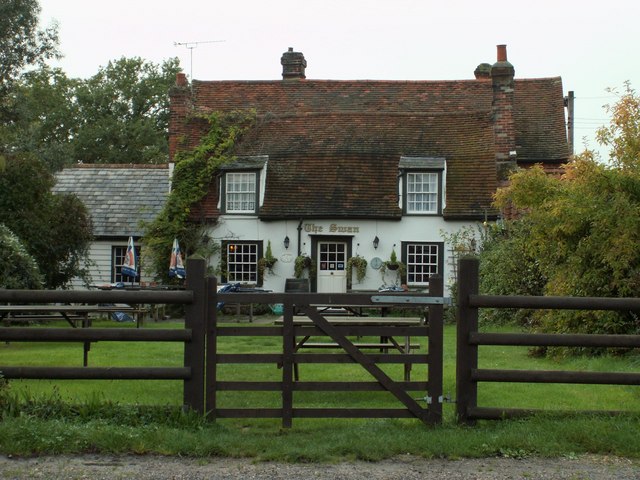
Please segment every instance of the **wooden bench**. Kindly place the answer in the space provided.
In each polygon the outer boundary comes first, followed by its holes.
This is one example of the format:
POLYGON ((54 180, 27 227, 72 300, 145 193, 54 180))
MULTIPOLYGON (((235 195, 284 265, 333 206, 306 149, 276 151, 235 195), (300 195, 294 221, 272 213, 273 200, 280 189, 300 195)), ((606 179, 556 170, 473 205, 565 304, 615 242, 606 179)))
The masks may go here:
MULTIPOLYGON (((335 349, 342 348, 337 343, 333 342, 306 342, 297 348, 317 348, 321 349, 325 348, 330 349, 335 349)), ((382 349, 397 348, 394 344, 390 343, 366 343, 358 342, 352 344, 361 349, 382 349)), ((411 350, 420 348, 420 344, 416 343, 413 343, 407 346, 411 350)), ((403 348, 408 345, 401 345, 399 346, 403 348)))
POLYGON ((60 321, 67 321, 77 326, 88 318, 84 315, 67 313, 65 318, 64 316, 52 314, 41 314, 35 313, 31 314, 27 313, 18 314, 7 316, 3 318, 3 323, 7 325, 16 324, 35 324, 43 322, 60 321))

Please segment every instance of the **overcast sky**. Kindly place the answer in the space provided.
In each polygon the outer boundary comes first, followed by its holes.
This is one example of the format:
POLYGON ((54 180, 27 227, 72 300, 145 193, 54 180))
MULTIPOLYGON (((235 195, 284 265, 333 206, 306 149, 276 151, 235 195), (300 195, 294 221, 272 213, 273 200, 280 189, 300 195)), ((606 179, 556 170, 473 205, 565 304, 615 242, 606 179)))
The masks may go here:
POLYGON ((108 2, 80 0, 41 0, 43 25, 58 21, 61 41, 60 49, 65 56, 59 64, 69 76, 87 78, 114 58, 138 56, 156 63, 177 56, 186 74, 200 80, 272 80, 281 78, 280 56, 290 47, 304 54, 308 64, 306 74, 309 79, 459 80, 473 78, 473 71, 480 62, 496 62, 496 44, 507 44, 508 61, 514 65, 517 78, 561 76, 565 95, 571 90, 575 92, 576 152, 582 151, 585 137, 590 148, 599 150, 594 137, 595 129, 609 122, 602 105, 616 101, 616 97, 606 92, 607 86, 622 90, 624 81, 629 80, 634 88, 640 88, 640 27, 640 3, 636 0, 538 0, 532 3, 508 0, 248 0, 218 1, 112 0, 108 2))

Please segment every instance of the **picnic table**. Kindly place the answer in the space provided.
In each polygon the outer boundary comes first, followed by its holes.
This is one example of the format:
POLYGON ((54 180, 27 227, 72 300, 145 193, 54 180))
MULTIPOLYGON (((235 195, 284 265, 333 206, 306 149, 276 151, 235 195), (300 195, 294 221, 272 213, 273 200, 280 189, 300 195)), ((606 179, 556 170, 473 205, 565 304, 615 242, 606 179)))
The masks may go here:
MULTIPOLYGON (((272 291, 260 288, 245 286, 239 283, 230 283, 228 284, 224 284, 218 285, 217 290, 218 293, 268 293, 272 291)), ((254 311, 253 308, 253 304, 249 304, 249 322, 253 322, 254 311)), ((226 303, 219 301, 216 306, 217 310, 220 312, 226 303)), ((236 315, 239 316, 241 309, 241 303, 236 303, 236 315)), ((225 302, 227 303, 233 304, 233 302, 225 302)))
MULTIPOLYGON (((324 317, 332 326, 355 327, 371 326, 394 327, 402 327, 419 326, 423 324, 423 319, 419 317, 401 317, 346 315, 328 315, 324 317)), ((409 354, 414 350, 420 348, 419 343, 411 343, 410 335, 402 335, 403 338, 399 341, 392 335, 382 335, 379 342, 371 342, 355 341, 353 345, 361 349, 376 349, 383 353, 387 353, 391 350, 400 352, 402 354, 409 354)), ((333 349, 340 348, 336 342, 320 342, 310 341, 313 335, 302 335, 301 338, 294 337, 294 353, 304 348, 309 349, 333 349)), ((315 324, 312 319, 303 315, 294 315, 293 320, 293 326, 311 326, 315 324)), ((404 375, 405 381, 410 381, 411 364, 407 363, 404 367, 404 375)), ((274 322, 278 325, 284 325, 284 317, 280 317, 274 322)), ((298 372, 296 367, 295 372, 296 381, 298 379, 298 372)))
MULTIPOLYGON (((37 322, 61 320, 66 320, 72 328, 77 328, 79 324, 83 328, 91 327, 91 318, 90 314, 95 313, 136 312, 137 308, 127 305, 73 305, 65 304, 9 305, 5 304, 0 306, 0 319, 4 325, 8 327, 11 323, 24 322, 37 322)), ((88 353, 90 349, 90 342, 84 342, 83 361, 84 366, 88 366, 88 353)))

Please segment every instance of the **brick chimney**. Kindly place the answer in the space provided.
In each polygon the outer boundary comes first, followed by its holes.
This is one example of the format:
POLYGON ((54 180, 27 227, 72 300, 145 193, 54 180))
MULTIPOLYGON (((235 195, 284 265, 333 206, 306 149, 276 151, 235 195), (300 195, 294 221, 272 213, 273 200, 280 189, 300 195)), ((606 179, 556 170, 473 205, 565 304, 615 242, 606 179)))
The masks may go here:
POLYGON ((188 80, 187 82, 186 74, 182 72, 178 72, 176 75, 176 86, 180 87, 184 87, 188 85, 188 80))
POLYGON ((180 72, 176 74, 176 80, 175 85, 169 89, 169 109, 170 113, 169 120, 169 158, 172 163, 175 156, 181 148, 187 148, 189 136, 188 119, 192 111, 191 92, 188 81, 184 73, 180 72))
POLYGON ((514 100, 514 78, 515 70, 512 64, 508 63, 506 45, 497 45, 497 62, 492 65, 490 70, 493 92, 493 99, 492 106, 494 126, 494 133, 496 150, 495 154, 499 183, 506 181, 511 170, 515 168, 517 154, 516 150, 514 114, 513 110, 514 100))
POLYGON ((303 54, 299 52, 294 52, 292 47, 289 47, 287 52, 283 53, 281 60, 281 64, 283 67, 282 75, 284 80, 305 79, 305 71, 307 64, 303 54))

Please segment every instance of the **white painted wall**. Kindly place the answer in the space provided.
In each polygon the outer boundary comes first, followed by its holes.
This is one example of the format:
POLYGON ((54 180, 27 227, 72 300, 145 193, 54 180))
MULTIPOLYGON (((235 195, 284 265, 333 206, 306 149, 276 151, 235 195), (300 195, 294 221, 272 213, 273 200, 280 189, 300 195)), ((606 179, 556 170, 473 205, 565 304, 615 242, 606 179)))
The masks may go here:
MULTIPOLYGON (((127 247, 127 240, 120 241, 110 240, 99 240, 91 243, 89 250, 89 263, 84 266, 89 269, 91 277, 90 285, 100 285, 112 283, 111 277, 112 261, 112 247, 117 246, 127 247)), ((74 278, 68 288, 75 289, 86 289, 85 284, 78 278, 74 278)), ((145 270, 143 265, 142 270, 141 282, 150 282, 154 280, 145 270)), ((167 269, 169 264, 169 257, 167 257, 167 269)))
MULTIPOLYGON (((377 257, 384 261, 388 259, 394 244, 396 244, 396 254, 401 257, 401 241, 432 242, 445 242, 441 232, 449 234, 454 233, 466 226, 477 225, 473 222, 453 221, 444 221, 442 217, 406 216, 400 221, 338 220, 304 220, 301 238, 301 252, 311 255, 311 235, 353 235, 353 254, 359 254, 365 258, 369 264, 367 268, 367 275, 362 283, 357 283, 354 276, 353 289, 376 290, 384 283, 379 271, 370 266, 372 258, 377 257), (358 232, 331 232, 331 225, 356 228, 358 232), (377 235, 380 241, 377 250, 373 246, 373 240, 377 235)), ((273 255, 279 259, 273 269, 273 274, 265 273, 263 288, 275 291, 284 291, 285 278, 292 278, 294 274, 294 263, 298 250, 298 221, 286 221, 262 222, 255 216, 222 216, 218 225, 209 234, 217 241, 228 240, 235 241, 264 240, 264 248, 270 239, 273 255), (286 235, 290 238, 289 250, 285 249, 283 242, 286 235)), ((452 274, 451 262, 449 256, 451 246, 445 244, 444 261, 444 274, 446 295, 452 274)), ((211 264, 219 265, 219 258, 213 258, 211 264)), ((387 278, 387 283, 391 283, 391 279, 387 278)))

